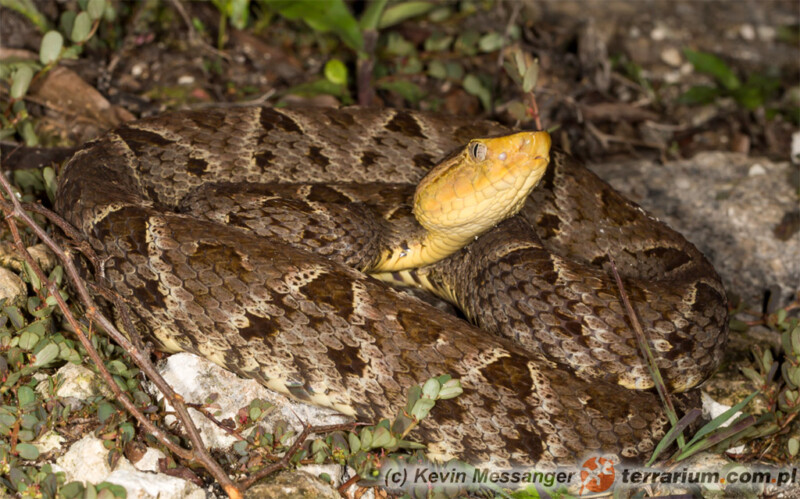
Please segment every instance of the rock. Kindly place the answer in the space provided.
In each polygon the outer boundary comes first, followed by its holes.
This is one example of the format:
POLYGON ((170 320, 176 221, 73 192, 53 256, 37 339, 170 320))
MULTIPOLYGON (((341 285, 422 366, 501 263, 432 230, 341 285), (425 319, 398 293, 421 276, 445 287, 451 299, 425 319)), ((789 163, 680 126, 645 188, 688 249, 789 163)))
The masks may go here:
POLYGON ((27 250, 36 262, 45 273, 49 273, 56 265, 56 257, 48 247, 44 244, 40 243, 27 248, 27 250))
POLYGON ((660 165, 649 161, 636 161, 598 165, 591 168, 617 189, 689 239, 709 258, 720 274, 728 291, 741 297, 753 307, 761 304, 766 291, 776 291, 774 306, 789 302, 800 288, 800 232, 795 225, 784 221, 797 219, 798 203, 794 167, 787 162, 774 163, 766 159, 756 159, 734 153, 706 152, 689 159, 660 165))
MULTIPOLYGON (((202 358, 185 352, 170 356, 160 367, 161 376, 188 402, 202 404, 213 394, 217 394, 212 413, 219 422, 229 418, 236 420, 239 409, 248 406, 253 399, 261 399, 276 405, 278 410, 268 417, 267 427, 270 421, 285 420, 299 432, 303 422, 314 425, 326 425, 347 422, 348 418, 332 410, 292 401, 285 397, 267 389, 254 380, 242 378, 202 358)), ((194 409, 190 409, 193 420, 201 433, 204 442, 209 449, 226 450, 237 440, 194 409)))
POLYGON ((261 482, 248 489, 245 494, 245 499, 342 499, 337 491, 330 485, 318 478, 302 471, 285 471, 279 473, 267 482, 261 482))
POLYGON ((5 299, 7 305, 23 305, 27 297, 27 286, 23 280, 15 273, 7 269, 0 267, 0 300, 5 299))
POLYGON ((65 438, 56 432, 51 430, 42 435, 32 443, 36 446, 40 454, 43 455, 60 450, 65 438))
MULTIPOLYGON (((67 363, 56 372, 62 376, 63 381, 56 394, 67 402, 74 409, 80 407, 83 401, 91 397, 98 395, 102 395, 108 398, 112 396, 110 389, 105 385, 98 375, 83 366, 67 363)), ((46 381, 41 382, 36 388, 40 393, 44 393, 47 388, 46 381)))
POLYGON ((196 485, 188 481, 162 474, 156 474, 144 472, 118 469, 108 476, 105 481, 122 486, 126 489, 128 499, 205 499, 205 492, 196 485))
MULTIPOLYGON (((56 464, 65 472, 67 483, 73 481, 89 482, 96 484, 105 480, 113 471, 109 466, 107 458, 109 451, 104 447, 103 442, 92 434, 88 434, 80 440, 74 443, 67 452, 56 460, 56 464)), ((121 470, 136 471, 127 459, 120 457, 116 469, 121 470)))

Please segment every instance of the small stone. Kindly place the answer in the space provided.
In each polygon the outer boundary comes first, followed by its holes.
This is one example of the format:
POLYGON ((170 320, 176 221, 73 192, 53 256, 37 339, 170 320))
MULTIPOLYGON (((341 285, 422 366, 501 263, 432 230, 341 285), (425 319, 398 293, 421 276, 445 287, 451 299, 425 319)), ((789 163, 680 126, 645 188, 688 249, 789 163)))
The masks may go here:
POLYGON ((195 80, 194 76, 190 75, 183 75, 178 78, 178 84, 181 85, 189 85, 194 84, 195 80))
MULTIPOLYGON (((96 374, 83 366, 67 363, 56 372, 62 377, 63 381, 56 394, 67 402, 74 409, 82 405, 82 401, 99 394, 108 397, 112 395, 110 391, 96 374)), ((41 392, 46 389, 46 381, 37 385, 37 390, 41 392)))
POLYGON ((118 469, 108 476, 105 481, 119 485, 125 488, 128 499, 205 499, 206 495, 204 491, 191 482, 164 474, 155 474, 132 470, 126 470, 118 469))
POLYGON ((60 449, 65 440, 66 439, 56 432, 51 430, 47 432, 31 443, 37 447, 37 449, 41 455, 49 453, 60 449))
POLYGON ((770 42, 774 41, 777 35, 777 32, 775 28, 771 26, 766 26, 762 25, 757 27, 756 31, 760 40, 766 42, 770 42))
POLYGON ((139 471, 158 471, 158 460, 166 457, 162 451, 149 446, 144 454, 134 465, 139 471))
POLYGON ((757 163, 754 163, 756 164, 751 165, 748 171, 748 175, 749 177, 753 177, 766 174, 766 170, 765 169, 761 164, 757 163))
POLYGON ((27 297, 27 286, 17 274, 5 268, 0 268, 0 299, 6 299, 6 305, 21 305, 27 297))
POLYGON ((671 66, 676 67, 680 67, 682 63, 682 57, 680 53, 677 49, 673 47, 669 47, 661 52, 661 60, 665 63, 671 66))
MULTIPOLYGON (((61 466, 66 476, 66 482, 75 481, 99 483, 105 480, 112 471, 108 463, 108 456, 109 450, 105 448, 103 441, 93 435, 89 434, 72 445, 67 452, 56 460, 56 464, 61 466)), ((136 471, 127 459, 121 457, 117 463, 117 470, 125 470, 136 471)))
POLYGON ((753 26, 749 24, 745 24, 740 27, 739 33, 741 37, 745 40, 751 41, 755 39, 756 34, 755 30, 753 26))
POLYGON ((36 262, 44 272, 48 273, 55 267, 56 261, 56 257, 46 245, 40 243, 26 248, 36 262))
POLYGON ((800 163, 800 131, 797 131, 792 134, 791 147, 791 151, 790 156, 792 163, 796 164, 800 163))
POLYGON ((663 26, 659 25, 654 28, 650 33, 651 39, 657 41, 661 41, 667 38, 668 34, 668 30, 663 26))

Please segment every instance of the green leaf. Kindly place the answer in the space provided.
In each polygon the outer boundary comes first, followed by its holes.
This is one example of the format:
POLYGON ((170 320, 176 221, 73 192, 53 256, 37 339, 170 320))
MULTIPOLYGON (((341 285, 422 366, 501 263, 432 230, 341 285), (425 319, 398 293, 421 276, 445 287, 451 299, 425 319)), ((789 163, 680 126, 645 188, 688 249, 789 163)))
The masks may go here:
POLYGON ((430 399, 435 400, 439 394, 440 388, 441 390, 441 385, 437 379, 431 378, 425 382, 422 388, 423 397, 430 399))
POLYGON ((730 419, 735 414, 743 409, 754 397, 760 393, 759 391, 755 391, 743 400, 718 416, 701 428, 686 445, 687 448, 697 442, 703 437, 720 427, 724 423, 730 419))
POLYGON ((482 104, 485 110, 489 110, 491 107, 491 94, 488 88, 486 88, 478 77, 472 74, 468 74, 463 81, 463 88, 470 94, 478 97, 482 104))
POLYGON ((368 3, 362 15, 359 23, 362 30, 370 30, 374 31, 377 30, 379 22, 388 0, 374 0, 368 3))
POLYGON ((231 24, 237 29, 242 30, 246 28, 248 20, 250 0, 228 0, 228 14, 231 24))
POLYGON ((105 0, 89 0, 87 5, 86 10, 91 20, 94 21, 100 19, 104 14, 106 8, 106 4, 105 0))
POLYGON ((41 63, 45 65, 49 64, 57 60, 63 47, 63 36, 57 31, 49 31, 44 36, 41 41, 39 58, 41 63))
POLYGON ((435 401, 430 399, 424 398, 420 398, 414 405, 410 414, 418 420, 424 419, 428 415, 430 411, 435 405, 435 401))
POLYGON ((97 408, 97 412, 98 418, 101 423, 105 423, 112 415, 116 413, 116 408, 111 404, 107 402, 99 404, 97 408))
POLYGON ((721 90, 715 87, 701 85, 699 86, 694 86, 679 97, 678 102, 687 105, 703 105, 711 103, 722 94, 721 90))
POLYGON ((456 379, 451 379, 443 384, 438 396, 438 400, 445 400, 453 398, 458 396, 463 393, 463 389, 461 385, 460 380, 456 379))
POLYGON ((379 29, 383 29, 400 23, 406 20, 426 13, 436 7, 436 4, 430 2, 416 1, 408 1, 402 3, 396 4, 385 10, 379 22, 379 29))
POLYGON ((324 71, 325 77, 331 82, 338 85, 346 85, 348 80, 348 73, 347 68, 341 60, 337 59, 331 59, 325 64, 324 71))
POLYGON ((66 10, 61 14, 59 22, 59 27, 61 32, 66 33, 71 33, 74 26, 75 19, 77 16, 77 12, 73 10, 66 10))
POLYGON ((39 451, 36 446, 28 443, 20 443, 16 445, 16 450, 22 459, 31 460, 36 460, 39 456, 39 451))
POLYGON ((80 43, 86 41, 91 31, 92 26, 92 22, 87 12, 80 12, 75 19, 71 32, 70 39, 75 43, 80 43))
POLYGON ((792 458, 796 456, 800 450, 800 440, 795 437, 791 437, 788 441, 787 446, 788 453, 792 458))
POLYGON ((722 86, 729 90, 734 90, 740 87, 741 83, 732 70, 724 61, 712 54, 690 50, 691 49, 684 49, 684 54, 697 71, 708 74, 715 78, 722 86))
POLYGON ((36 7, 33 1, 29 0, 0 0, 0 6, 14 10, 23 15, 32 23, 37 27, 40 32, 45 32, 48 28, 48 24, 46 19, 36 7))
POLYGON ((443 80, 447 78, 447 69, 444 63, 438 60, 434 60, 429 63, 427 74, 434 78, 443 80))
POLYGON ((327 32, 331 31, 338 35, 343 42, 351 48, 357 51, 363 50, 363 38, 358 23, 342 0, 279 0, 270 2, 267 5, 288 19, 294 20, 301 19, 313 29, 320 32, 327 32))
POLYGON ((35 400, 35 393, 31 387, 25 386, 21 386, 17 391, 17 399, 20 409, 34 402, 35 400))
POLYGON ((425 92, 416 84, 412 82, 404 80, 395 80, 382 82, 376 86, 380 89, 396 93, 411 103, 416 104, 425 96, 425 92))
POLYGON ((82 482, 74 481, 61 487, 59 492, 61 496, 65 499, 72 499, 76 498, 83 493, 84 487, 82 482))
POLYGON ((49 343, 41 350, 35 355, 35 361, 33 364, 34 367, 40 367, 48 364, 57 358, 59 354, 60 349, 57 345, 51 342, 49 343))
POLYGON ((14 99, 21 99, 26 93, 33 77, 33 71, 31 67, 27 65, 21 65, 15 72, 12 78, 12 82, 10 92, 10 96, 14 99))
POLYGON ((37 344, 40 339, 38 335, 28 330, 20 335, 19 343, 19 347, 25 350, 31 350, 37 344))
POLYGON ((504 37, 499 33, 495 32, 491 32, 482 36, 479 41, 478 44, 479 49, 483 52, 493 52, 498 50, 502 48, 504 44, 504 37))

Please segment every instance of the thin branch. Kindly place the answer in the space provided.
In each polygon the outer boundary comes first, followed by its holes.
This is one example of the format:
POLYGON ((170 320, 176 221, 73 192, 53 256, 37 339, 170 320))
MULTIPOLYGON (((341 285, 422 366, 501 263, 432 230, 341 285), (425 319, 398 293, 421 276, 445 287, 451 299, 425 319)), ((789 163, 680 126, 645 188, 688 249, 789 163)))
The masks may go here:
POLYGON ((287 450, 279 461, 264 468, 238 483, 239 487, 243 490, 248 488, 259 480, 289 466, 291 460, 310 435, 315 434, 327 433, 337 431, 344 431, 351 430, 355 427, 356 423, 345 423, 339 424, 316 426, 305 424, 302 431, 295 440, 291 447, 287 450))
POLYGON ((145 355, 130 342, 126 336, 119 332, 111 321, 101 314, 80 277, 69 253, 64 251, 25 211, 7 178, 0 173, 0 183, 11 201, 0 201, 0 205, 19 251, 34 271, 42 283, 54 298, 63 314, 99 371, 101 376, 112 391, 116 399, 150 432, 173 453, 184 459, 201 463, 221 485, 230 497, 238 499, 242 497, 241 492, 203 446, 199 433, 193 423, 181 396, 175 393, 157 372, 145 355), (66 272, 81 301, 86 308, 89 319, 98 323, 106 332, 113 339, 125 349, 159 389, 173 404, 194 447, 194 451, 185 449, 173 443, 166 434, 141 413, 133 402, 120 389, 106 368, 102 360, 61 296, 55 283, 50 281, 26 249, 21 239, 15 218, 20 220, 33 231, 36 236, 53 251, 65 267, 66 272))
MULTIPOLYGON (((614 258, 608 253, 608 257, 615 280, 628 316, 629 316, 640 350, 644 355, 656 389, 662 401, 666 408, 667 415, 672 426, 676 426, 678 422, 677 414, 662 377, 655 358, 649 346, 648 340, 638 320, 638 318, 631 304, 621 278, 618 272, 614 258)), ((677 437, 679 447, 682 448, 684 445, 683 435, 677 437)))

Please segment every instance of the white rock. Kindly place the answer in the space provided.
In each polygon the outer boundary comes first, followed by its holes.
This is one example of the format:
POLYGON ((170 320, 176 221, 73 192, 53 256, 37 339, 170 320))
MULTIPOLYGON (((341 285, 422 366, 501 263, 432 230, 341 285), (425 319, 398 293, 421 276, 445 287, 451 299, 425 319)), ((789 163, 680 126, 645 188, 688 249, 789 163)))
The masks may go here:
POLYGON ((60 449, 65 439, 57 432, 50 430, 31 443, 36 446, 40 454, 46 454, 56 450, 60 449))
POLYGON ((680 67, 682 63, 682 57, 680 53, 677 49, 673 47, 669 47, 662 51, 660 56, 662 61, 667 64, 674 67, 680 67))
MULTIPOLYGON (((179 353, 170 357, 159 369, 164 378, 187 402, 202 404, 214 393, 219 395, 213 405, 220 407, 212 410, 212 414, 219 421, 229 418, 236 419, 238 410, 249 405, 251 401, 258 398, 269 402, 277 406, 279 410, 278 416, 299 430, 302 421, 314 425, 326 425, 347 422, 348 418, 334 411, 291 401, 285 397, 267 389, 254 380, 244 379, 198 356, 186 353, 179 353)), ((237 440, 194 409, 189 409, 193 420, 201 433, 204 442, 209 449, 227 450, 237 440)), ((168 417, 166 422, 174 421, 168 417)))
POLYGON ((163 474, 157 474, 135 471, 118 469, 109 475, 105 481, 119 485, 126 489, 128 499, 205 499, 205 492, 191 482, 163 474))
POLYGON ((156 472, 158 469, 158 460, 166 457, 162 451, 148 446, 147 450, 140 460, 133 464, 135 468, 140 471, 149 471, 156 472))
MULTIPOLYGON (((73 444, 67 452, 55 461, 62 468, 66 476, 66 482, 74 481, 89 482, 96 484, 105 480, 112 472, 107 460, 109 451, 104 446, 102 440, 90 434, 73 444)), ((120 457, 116 469, 122 470, 137 471, 126 458, 120 457)))
MULTIPOLYGON (((69 403, 72 408, 77 408, 82 401, 99 394, 105 396, 110 396, 111 392, 102 382, 96 374, 83 366, 67 363, 57 371, 64 381, 57 391, 57 395, 63 398, 69 403)), ((46 380, 37 386, 37 391, 43 394, 46 389, 46 380)))
POLYGON ((748 171, 748 176, 752 177, 766 174, 766 169, 761 164, 757 163, 756 163, 752 165, 751 165, 748 171))
POLYGON ((739 32, 741 37, 745 40, 751 41, 755 39, 756 33, 754 27, 750 24, 743 24, 740 28, 739 32))
POLYGON ((24 281, 15 273, 5 268, 0 267, 0 299, 6 298, 6 304, 20 304, 27 296, 27 287, 24 281))
POLYGON ((55 255, 52 252, 45 244, 39 244, 28 247, 27 250, 44 272, 50 272, 55 267, 56 259, 55 255))
POLYGON ((792 133, 791 148, 791 152, 790 156, 792 163, 796 164, 800 163, 800 131, 792 133))

